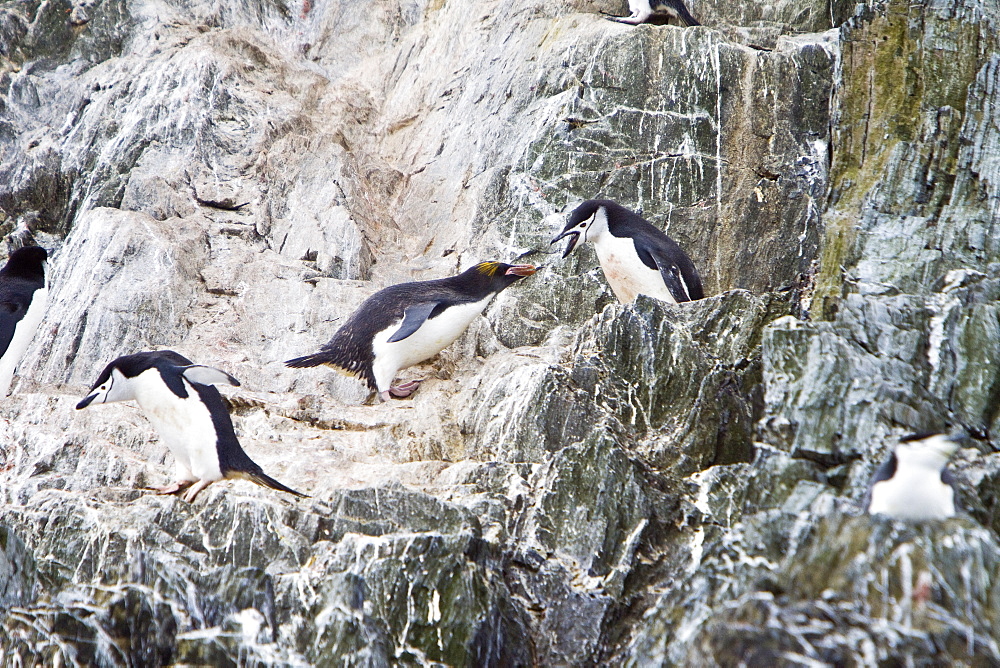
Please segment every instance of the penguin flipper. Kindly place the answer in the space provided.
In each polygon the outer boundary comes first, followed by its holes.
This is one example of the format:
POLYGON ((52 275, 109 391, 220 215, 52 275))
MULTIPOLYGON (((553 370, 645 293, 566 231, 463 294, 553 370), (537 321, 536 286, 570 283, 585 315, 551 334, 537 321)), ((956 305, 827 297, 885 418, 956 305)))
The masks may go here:
POLYGON ((691 292, 682 277, 680 268, 673 263, 659 266, 660 273, 667 288, 677 303, 691 301, 697 298, 692 296, 691 292))
POLYGON ((625 24, 630 25, 637 25, 643 21, 637 20, 630 16, 618 16, 609 14, 605 12, 601 12, 601 13, 605 19, 611 21, 625 24))
POLYGON ((634 243, 641 261, 650 268, 658 270, 667 288, 677 303, 702 299, 704 295, 700 278, 693 264, 677 243, 667 237, 656 245, 637 236, 634 243))
POLYGON ((870 507, 875 487, 878 483, 890 480, 896 474, 897 464, 896 454, 892 453, 876 470, 872 478, 869 483, 866 493, 861 502, 861 505, 864 512, 869 512, 870 507))
POLYGON ((439 305, 438 301, 416 303, 410 306, 405 309, 403 322, 397 331, 386 342, 391 343, 404 340, 418 330, 428 318, 435 307, 439 305))
POLYGON ((182 374, 189 382, 205 385, 227 384, 233 386, 240 386, 240 382, 229 374, 221 370, 211 367, 199 365, 193 365, 185 367, 182 374))

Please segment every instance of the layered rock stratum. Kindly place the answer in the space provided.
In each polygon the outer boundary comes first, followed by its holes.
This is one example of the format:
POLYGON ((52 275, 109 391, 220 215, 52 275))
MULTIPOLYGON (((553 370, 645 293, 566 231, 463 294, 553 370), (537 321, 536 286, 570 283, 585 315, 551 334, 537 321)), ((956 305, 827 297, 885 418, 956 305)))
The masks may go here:
POLYGON ((603 20, 599 12, 628 13, 622 0, 253 0, 238 3, 144 0, 10 0, 0 4, 0 231, 12 244, 34 241, 51 250, 49 309, 0 410, 0 665, 156 665, 943 665, 1000 663, 1000 364, 1000 8, 994 0, 689 2, 702 27, 627 26, 603 20), (447 276, 485 259, 531 261, 545 269, 505 291, 456 344, 403 377, 427 379, 412 399, 368 406, 361 383, 324 369, 288 370, 281 361, 317 349, 364 298, 391 283, 447 276), (312 496, 304 501, 241 481, 215 483, 190 504, 143 490, 169 481, 173 461, 139 410, 129 403, 72 410, 104 365, 119 355, 164 347, 234 374, 243 386, 224 390, 243 447, 270 475, 312 496), (589 247, 564 260, 547 245, 575 203, 600 195, 634 208, 677 240, 700 268, 709 298, 691 304, 616 303, 589 247), (974 437, 953 462, 963 514, 945 522, 909 525, 860 513, 869 475, 901 435, 924 431, 960 431, 974 437))

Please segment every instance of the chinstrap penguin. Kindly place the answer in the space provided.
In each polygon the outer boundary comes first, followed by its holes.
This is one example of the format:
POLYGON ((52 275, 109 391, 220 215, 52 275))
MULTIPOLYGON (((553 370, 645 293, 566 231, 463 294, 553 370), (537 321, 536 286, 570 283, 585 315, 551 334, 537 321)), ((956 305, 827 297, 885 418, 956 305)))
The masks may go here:
POLYGON ((629 9, 632 15, 625 17, 606 15, 607 20, 634 25, 643 23, 664 22, 671 20, 675 21, 684 27, 688 27, 701 25, 687 10, 682 0, 629 0, 629 9))
POLYGON ((692 262, 676 242, 637 214, 610 200, 588 200, 579 205, 572 213, 563 231, 549 243, 555 243, 566 237, 571 238, 562 257, 567 257, 581 241, 589 241, 593 243, 603 271, 614 293, 622 303, 632 303, 639 293, 672 303, 676 303, 702 299, 704 295, 700 277, 692 262))
POLYGON ((47 301, 47 290, 45 280, 47 251, 37 245, 16 249, 10 256, 5 266, 0 271, 0 397, 5 396, 12 380, 14 372, 42 319, 47 301))
POLYGON ((868 513, 886 515, 900 520, 915 521, 940 520, 954 516, 956 512, 951 474, 946 469, 947 463, 959 448, 956 438, 940 434, 919 434, 903 438, 887 459, 877 470, 872 479, 864 504, 868 513))
POLYGON ((184 493, 183 498, 190 503, 209 484, 219 480, 243 478, 260 485, 302 497, 306 496, 269 477, 242 449, 235 434, 230 416, 214 383, 240 386, 240 382, 222 370, 196 364, 172 350, 139 353, 118 358, 106 366, 87 395, 75 406, 78 410, 94 404, 135 400, 176 459, 177 482, 154 490, 163 494, 184 493))
POLYGON ((397 386, 390 385, 401 370, 431 358, 457 339, 485 308, 494 296, 517 280, 536 273, 533 265, 513 265, 497 262, 482 262, 462 273, 448 278, 399 284, 379 291, 364 301, 320 352, 286 361, 286 365, 293 368, 312 367, 325 364, 347 374, 362 378, 382 402, 392 397, 403 398, 413 393, 422 381, 416 380, 397 386))

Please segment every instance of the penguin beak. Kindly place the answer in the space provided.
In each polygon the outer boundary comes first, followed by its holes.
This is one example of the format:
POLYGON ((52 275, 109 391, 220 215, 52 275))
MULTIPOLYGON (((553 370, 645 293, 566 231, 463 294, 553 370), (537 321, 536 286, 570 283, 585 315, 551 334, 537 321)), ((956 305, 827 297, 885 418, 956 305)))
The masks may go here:
POLYGON ((572 236, 562 256, 564 258, 570 254, 578 243, 580 239, 580 233, 574 229, 569 229, 563 231, 550 242, 551 245, 568 236, 572 236))
POLYGON ((527 264, 520 265, 513 265, 506 271, 506 275, 512 275, 522 277, 533 275, 536 271, 536 267, 535 266, 527 264))
POLYGON ((76 409, 79 410, 87 407, 98 395, 96 392, 91 394, 83 399, 76 405, 76 409))

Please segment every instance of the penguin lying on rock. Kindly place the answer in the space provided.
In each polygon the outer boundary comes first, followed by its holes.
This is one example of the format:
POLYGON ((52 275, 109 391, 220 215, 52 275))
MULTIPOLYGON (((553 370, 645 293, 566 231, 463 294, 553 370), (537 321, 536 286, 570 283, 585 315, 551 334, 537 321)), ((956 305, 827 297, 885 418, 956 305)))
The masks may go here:
POLYGON ((5 396, 16 368, 43 316, 48 292, 45 286, 45 267, 48 253, 42 248, 35 245, 16 249, 10 256, 5 266, 0 271, 0 396, 5 396))
POLYGON ((639 293, 672 303, 676 303, 702 299, 704 295, 700 277, 692 262, 676 242, 637 214, 610 200, 588 200, 579 205, 572 213, 563 231, 549 243, 555 243, 566 237, 571 238, 562 257, 568 256, 581 241, 589 241, 594 244, 603 272, 615 294, 622 303, 632 303, 639 293))
POLYGON ((456 340, 485 308, 494 296, 517 280, 536 273, 533 265, 511 265, 498 262, 483 262, 454 277, 394 285, 376 293, 366 300, 318 353, 285 361, 286 366, 299 368, 329 365, 347 374, 360 377, 383 402, 391 397, 404 398, 413 393, 422 381, 416 380, 397 386, 390 385, 400 371, 432 357, 456 340))
POLYGON ((940 520, 953 517, 956 511, 954 499, 953 479, 945 466, 959 448, 958 439, 940 434, 919 434, 903 438, 888 458, 877 470, 871 482, 865 501, 867 513, 886 515, 900 520, 915 521, 940 520))
POLYGON ((183 499, 191 503, 198 493, 217 480, 242 478, 260 485, 302 497, 307 496, 289 488, 265 474, 259 466, 249 458, 238 442, 230 417, 219 392, 213 385, 219 383, 240 386, 239 381, 221 370, 195 364, 172 350, 139 353, 118 358, 105 367, 88 395, 77 404, 78 411, 93 404, 135 400, 173 454, 176 460, 177 482, 154 490, 163 494, 184 492, 183 499))
POLYGON ((683 27, 688 27, 701 25, 687 10, 682 0, 629 0, 629 9, 632 13, 629 17, 605 16, 609 20, 634 25, 645 23, 664 23, 668 20, 672 20, 678 23, 683 27))

